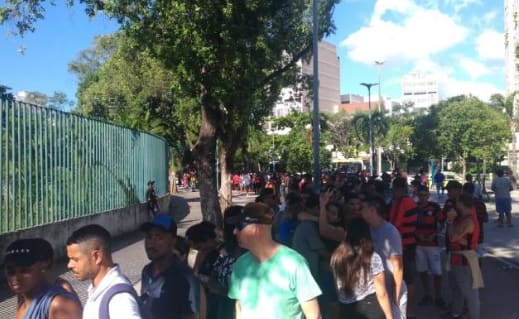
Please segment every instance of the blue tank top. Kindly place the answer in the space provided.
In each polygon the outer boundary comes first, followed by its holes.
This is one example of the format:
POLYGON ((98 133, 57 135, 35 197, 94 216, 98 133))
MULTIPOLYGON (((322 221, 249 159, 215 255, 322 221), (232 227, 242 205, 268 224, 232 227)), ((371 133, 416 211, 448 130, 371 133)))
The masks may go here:
POLYGON ((40 294, 32 301, 27 312, 24 317, 24 319, 49 319, 49 312, 51 303, 54 297, 59 295, 67 298, 76 302, 81 305, 77 297, 61 288, 62 287, 55 285, 50 285, 44 288, 40 294))

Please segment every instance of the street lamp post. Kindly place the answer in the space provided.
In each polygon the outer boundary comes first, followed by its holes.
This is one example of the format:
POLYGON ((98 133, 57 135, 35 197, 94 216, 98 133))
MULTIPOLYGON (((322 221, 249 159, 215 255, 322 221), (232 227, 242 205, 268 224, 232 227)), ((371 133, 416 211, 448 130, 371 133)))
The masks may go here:
POLYGON ((273 172, 273 176, 275 176, 276 172, 275 164, 276 166, 275 159, 276 161, 275 154, 275 133, 273 127, 271 131, 272 135, 272 154, 271 159, 272 157, 273 172))
POLYGON ((318 47, 318 29, 318 6, 318 0, 313 0, 312 15, 312 32, 313 76, 313 116, 312 120, 313 138, 313 148, 314 192, 319 193, 321 185, 320 158, 320 137, 319 114, 319 88, 318 47))
POLYGON ((375 61, 375 65, 377 65, 378 69, 378 110, 380 113, 381 109, 382 98, 381 93, 381 71, 383 64, 384 66, 384 61, 375 61))
POLYGON ((369 166, 370 172, 370 176, 373 177, 373 135, 372 128, 371 107, 371 87, 378 85, 378 83, 360 83, 360 85, 365 86, 368 90, 368 107, 369 111, 368 116, 369 134, 368 139, 369 137, 369 152, 370 168, 369 166))

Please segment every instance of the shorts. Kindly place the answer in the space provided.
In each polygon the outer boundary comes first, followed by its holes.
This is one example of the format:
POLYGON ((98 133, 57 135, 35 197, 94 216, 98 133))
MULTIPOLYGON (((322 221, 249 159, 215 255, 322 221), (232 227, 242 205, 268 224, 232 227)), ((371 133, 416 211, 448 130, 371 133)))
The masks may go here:
POLYGON ((495 199, 496 211, 498 213, 510 213, 512 209, 511 202, 512 204, 512 202, 511 198, 497 198, 495 199))
POLYGON ((408 246, 403 248, 403 267, 404 265, 403 274, 403 278, 405 282, 409 285, 415 284, 414 283, 416 275, 416 246, 412 245, 414 246, 408 246))
POLYGON ((441 250, 438 246, 417 246, 416 251, 416 270, 421 273, 421 272, 425 272, 429 271, 434 275, 438 276, 442 275, 441 250))

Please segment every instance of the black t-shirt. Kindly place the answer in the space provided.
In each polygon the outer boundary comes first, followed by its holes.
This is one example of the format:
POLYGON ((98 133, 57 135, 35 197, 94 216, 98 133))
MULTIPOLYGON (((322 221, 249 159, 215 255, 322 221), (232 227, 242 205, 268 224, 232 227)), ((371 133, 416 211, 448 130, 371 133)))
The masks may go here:
POLYGON ((156 277, 152 277, 152 270, 151 263, 145 266, 142 271, 141 282, 141 314, 143 319, 179 319, 183 316, 193 313, 189 299, 190 287, 187 275, 179 260, 175 260, 173 264, 164 272, 156 277))

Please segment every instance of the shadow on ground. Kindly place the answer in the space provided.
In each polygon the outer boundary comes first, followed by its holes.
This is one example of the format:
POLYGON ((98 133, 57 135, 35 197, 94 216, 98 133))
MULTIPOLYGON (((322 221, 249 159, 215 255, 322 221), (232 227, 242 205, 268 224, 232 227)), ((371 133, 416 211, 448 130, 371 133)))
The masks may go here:
MULTIPOLYGON (((177 223, 180 222, 189 215, 190 211, 189 202, 184 198, 180 196, 172 195, 170 197, 169 213, 174 219, 177 223)), ((199 200, 197 197, 196 199, 190 200, 188 200, 194 202, 198 200, 199 200)))

